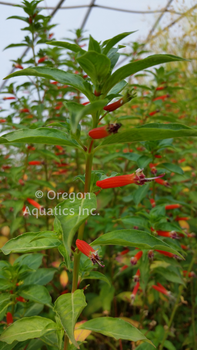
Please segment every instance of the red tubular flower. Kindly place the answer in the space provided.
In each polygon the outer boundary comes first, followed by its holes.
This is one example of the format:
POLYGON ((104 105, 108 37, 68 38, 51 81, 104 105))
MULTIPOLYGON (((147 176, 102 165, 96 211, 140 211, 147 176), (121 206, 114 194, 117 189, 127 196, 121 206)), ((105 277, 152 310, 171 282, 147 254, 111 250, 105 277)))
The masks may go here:
POLYGON ((153 250, 149 250, 148 254, 148 258, 151 260, 155 259, 154 258, 154 254, 153 250))
POLYGON ((160 155, 155 155, 155 158, 162 158, 162 156, 160 155))
POLYGON ((171 205, 166 205, 165 208, 167 210, 180 208, 182 206, 179 204, 169 204, 171 205))
POLYGON ((23 66, 19 64, 15 64, 14 67, 19 69, 23 69, 23 66))
POLYGON ((188 271, 184 270, 183 271, 183 276, 186 277, 186 276, 191 278, 194 277, 192 278, 196 277, 196 274, 192 271, 188 273, 188 271))
POLYGON ((163 174, 157 177, 153 178, 145 178, 145 176, 143 173, 143 169, 139 169, 141 168, 137 169, 135 173, 127 175, 123 175, 109 178, 99 181, 96 182, 96 185, 101 188, 104 189, 112 188, 121 187, 134 183, 138 185, 142 185, 146 183, 147 182, 157 179, 165 175, 166 174, 163 174))
POLYGON ((23 302, 27 302, 26 301, 23 297, 20 296, 16 298, 17 301, 25 303, 23 302))
POLYGON ((24 109, 20 109, 20 113, 29 113, 30 112, 28 108, 22 108, 24 109))
POLYGON ((48 37, 48 39, 51 39, 54 35, 54 33, 50 33, 48 37))
POLYGON ((23 179, 19 179, 18 181, 21 186, 24 186, 25 183, 24 183, 23 179))
POLYGON ((156 203, 154 199, 152 198, 150 198, 150 202, 153 208, 156 206, 156 203))
POLYGON ((57 85, 59 83, 56 81, 52 81, 54 82, 50 82, 50 84, 57 85))
POLYGON ((187 221, 191 218, 189 217, 181 217, 177 216, 175 219, 175 221, 179 221, 182 220, 187 221))
POLYGON ((133 275, 134 282, 139 282, 140 272, 139 268, 134 276, 133 275))
POLYGON ((169 183, 165 180, 159 178, 155 180, 155 182, 161 185, 164 185, 166 187, 170 187, 169 183))
POLYGON ((189 249, 188 246, 181 244, 181 248, 184 250, 188 250, 189 249))
POLYGON ((119 108, 124 104, 123 98, 122 98, 117 101, 104 107, 103 109, 106 111, 110 112, 114 111, 119 108))
POLYGON ((165 94, 167 95, 164 95, 154 98, 153 101, 160 100, 164 100, 168 98, 169 97, 171 96, 169 94, 165 94))
POLYGON ((166 88, 165 86, 159 86, 161 87, 157 87, 156 90, 156 91, 160 91, 166 88))
POLYGON ((25 205, 24 205, 22 209, 23 215, 23 216, 27 217, 28 215, 27 209, 25 205))
POLYGON ((178 161, 179 164, 185 162, 187 160, 184 158, 179 160, 178 161))
POLYGON ((140 283, 138 282, 136 283, 131 295, 131 301, 133 304, 136 295, 140 286, 140 283))
POLYGON ((120 268, 120 272, 121 272, 128 268, 128 265, 125 265, 120 268))
POLYGON ((149 115, 150 116, 152 116, 159 112, 159 110, 155 110, 155 111, 150 112, 149 115))
POLYGON ((6 122, 6 119, 0 119, 0 123, 2 123, 6 122))
POLYGON ((55 146, 58 150, 63 151, 64 150, 62 146, 57 145, 55 146))
POLYGON ((120 255, 124 255, 128 253, 130 250, 128 248, 126 249, 121 252, 120 251, 120 255))
POLYGON ((140 259, 143 253, 142 251, 139 251, 135 256, 131 258, 130 263, 131 261, 131 265, 136 265, 138 260, 140 259))
POLYGON ((31 198, 27 198, 27 200, 30 204, 38 209, 43 209, 43 207, 38 203, 32 199, 31 198))
POLYGON ((93 139, 101 139, 106 137, 113 133, 113 134, 117 133, 122 124, 119 123, 115 123, 117 124, 109 124, 107 127, 106 125, 98 128, 93 129, 89 131, 89 136, 93 139))
POLYGON ((91 102, 87 101, 81 104, 84 105, 84 106, 90 103, 91 102))
POLYGON ((8 325, 13 323, 13 317, 11 313, 9 312, 7 312, 6 316, 6 320, 8 325))
POLYGON ((100 259, 98 255, 98 254, 97 250, 94 250, 89 244, 82 240, 77 239, 76 241, 76 245, 79 250, 85 255, 89 257, 93 264, 97 264, 96 263, 102 267, 104 267, 105 266, 101 264, 100 259))
POLYGON ((153 285, 152 288, 163 294, 167 296, 170 296, 170 292, 165 289, 160 283, 157 283, 157 285, 153 285))
POLYGON ((156 231, 159 236, 168 237, 173 239, 177 239, 179 238, 178 234, 174 231, 170 231, 172 232, 159 230, 157 231, 156 231))
POLYGON ((28 164, 31 165, 41 165, 42 163, 42 161, 29 161, 28 164))
POLYGON ((4 97, 3 100, 15 100, 17 98, 13 96, 11 97, 4 97))
POLYGON ((43 62, 48 59, 48 56, 45 56, 43 57, 38 60, 38 64, 43 62))
POLYGON ((176 255, 172 253, 164 251, 159 250, 155 250, 161 254, 166 256, 170 258, 174 258, 178 259, 179 257, 176 255))

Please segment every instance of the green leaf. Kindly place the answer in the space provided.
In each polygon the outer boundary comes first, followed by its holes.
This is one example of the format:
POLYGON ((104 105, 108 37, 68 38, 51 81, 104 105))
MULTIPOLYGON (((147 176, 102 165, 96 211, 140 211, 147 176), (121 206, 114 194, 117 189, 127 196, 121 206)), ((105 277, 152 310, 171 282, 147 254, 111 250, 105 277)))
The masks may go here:
POLYGON ((144 186, 139 186, 139 188, 138 189, 134 191, 133 195, 133 199, 136 205, 138 205, 147 194, 150 186, 149 182, 148 184, 142 185, 144 186))
POLYGON ((14 283, 13 283, 6 279, 0 278, 0 291, 3 291, 8 289, 12 289, 14 287, 14 283))
POLYGON ((108 95, 115 95, 121 92, 127 84, 128 83, 124 80, 121 81, 117 84, 110 90, 108 95))
POLYGON ((62 226, 63 232, 63 242, 66 249, 70 254, 71 248, 72 240, 76 232, 80 226, 87 218, 96 208, 97 203, 95 194, 91 193, 87 193, 84 199, 79 199, 75 198, 75 200, 71 201, 66 200, 56 206, 57 210, 55 210, 55 215, 60 222, 62 226))
POLYGON ((15 260, 14 262, 14 266, 17 265, 21 266, 25 265, 32 269, 38 269, 42 262, 43 254, 37 253, 39 254, 26 254, 22 255, 15 260))
POLYGON ((193 136, 197 136, 197 129, 191 128, 184 128, 184 125, 178 124, 176 125, 179 125, 179 129, 174 129, 174 125, 173 124, 171 129, 171 124, 160 124, 164 127, 162 128, 152 128, 151 124, 149 124, 149 127, 145 128, 133 128, 129 130, 112 135, 106 138, 103 142, 99 147, 99 148, 105 146, 113 144, 124 143, 139 141, 147 141, 160 140, 168 138, 193 136))
POLYGON ((36 271, 30 274, 29 275, 28 277, 24 279, 23 284, 24 285, 29 285, 33 284, 38 285, 45 285, 50 282, 53 278, 54 275, 57 270, 54 268, 41 268, 36 271))
POLYGON ((1 342, 0 340, 0 349, 3 350, 13 350, 15 345, 18 343, 16 342, 14 342, 14 343, 10 345, 11 344, 6 344, 5 342, 1 342))
POLYGON ((129 63, 130 64, 125 65, 117 70, 110 76, 106 82, 102 91, 103 95, 106 95, 109 90, 115 85, 119 82, 127 77, 147 68, 156 65, 169 62, 177 61, 181 61, 185 60, 181 58, 176 56, 164 54, 155 54, 157 55, 153 55, 141 60, 129 63))
POLYGON ((5 47, 4 50, 9 49, 7 48, 19 47, 24 46, 22 47, 27 46, 28 46, 27 43, 18 43, 14 44, 11 44, 5 47))
POLYGON ((69 42, 59 41, 48 41, 50 42, 46 42, 46 44, 51 45, 58 47, 60 47, 70 50, 74 52, 85 52, 79 45, 70 43, 69 42))
POLYGON ((81 119, 90 114, 94 114, 98 111, 100 111, 103 107, 107 105, 108 101, 109 100, 97 100, 99 101, 95 101, 89 104, 80 110, 79 111, 78 113, 74 115, 73 113, 71 116, 71 128, 73 133, 75 133, 77 129, 78 124, 81 119))
POLYGON ((87 85, 83 78, 81 76, 67 72, 64 71, 56 68, 36 67, 32 67, 15 72, 6 77, 5 79, 9 79, 13 77, 20 76, 36 76, 54 80, 59 82, 63 84, 69 85, 79 90, 86 95, 90 100, 93 95, 89 89, 87 89, 87 85))
POLYGON ((154 269, 154 273, 157 273, 161 275, 167 280, 174 283, 184 284, 184 283, 181 277, 178 275, 173 271, 162 267, 159 267, 154 269))
POLYGON ((60 296, 55 302, 54 310, 56 311, 59 316, 64 329, 72 343, 78 348, 80 348, 79 347, 74 337, 74 330, 75 324, 80 314, 84 308, 87 304, 86 303, 84 294, 83 290, 82 290, 77 289, 74 293, 68 293, 60 296))
POLYGON ((76 141, 70 139, 68 135, 61 131, 56 129, 48 128, 37 128, 39 129, 20 130, 13 132, 7 134, 3 137, 6 141, 1 143, 11 142, 10 143, 20 142, 29 143, 39 143, 43 144, 60 145, 64 145, 77 147, 79 146, 76 141))
POLYGON ((184 175, 184 171, 181 169, 182 168, 172 163, 162 163, 158 165, 157 168, 164 168, 175 173, 182 175, 184 175))
POLYGON ((5 342, 8 344, 12 344, 15 340, 20 342, 24 341, 28 339, 39 338, 46 333, 50 331, 51 332, 55 331, 59 327, 57 327, 56 323, 49 319, 43 317, 37 316, 34 316, 30 317, 25 317, 21 319, 18 320, 12 324, 2 333, 0 337, 0 341, 5 342))
POLYGON ((101 53, 101 49, 99 44, 90 34, 89 38, 89 42, 88 51, 95 51, 99 53, 101 53))
POLYGON ((98 53, 94 51, 88 51, 83 55, 78 58, 77 59, 78 64, 79 63, 82 68, 88 75, 92 80, 92 82, 96 85, 101 85, 109 74, 110 72, 111 62, 109 58, 102 54, 98 53))
POLYGON ((164 250, 168 252, 170 252, 179 256, 182 257, 177 251, 172 248, 167 244, 161 240, 144 231, 137 230, 133 229, 134 230, 130 230, 126 229, 128 230, 120 230, 114 231, 104 234, 91 243, 92 246, 99 245, 115 245, 126 246, 137 247, 140 249, 151 249, 164 250))
POLYGON ((129 323, 118 318, 106 317, 98 317, 100 318, 95 318, 86 322, 81 325, 80 325, 78 329, 85 329, 100 333, 107 336, 115 338, 117 340, 121 339, 133 341, 135 342, 141 340, 150 343, 152 342, 146 338, 139 330, 129 323))
POLYGON ((111 284, 108 278, 103 274, 97 271, 90 271, 87 275, 83 275, 82 279, 80 280, 82 281, 88 279, 98 279, 103 281, 107 283, 108 283, 109 286, 111 286, 111 284))
POLYGON ((103 46, 105 46, 103 50, 103 54, 107 54, 113 46, 126 37, 131 34, 135 32, 136 31, 133 31, 129 32, 125 32, 117 35, 112 38, 107 40, 103 42, 103 46))
POLYGON ((40 233, 36 232, 32 233, 28 232, 21 235, 8 241, 1 249, 4 254, 7 255, 11 253, 19 253, 36 251, 40 250, 49 249, 57 247, 62 243, 61 241, 57 239, 53 232, 48 231, 47 233, 46 231, 46 237, 43 238, 43 232, 40 233))
POLYGON ((13 304, 12 300, 11 299, 11 294, 9 293, 3 293, 1 294, 0 295, 0 319, 1 321, 4 317, 6 313, 9 306, 9 305, 13 304))
POLYGON ((45 287, 41 285, 33 285, 29 286, 26 286, 19 289, 18 294, 24 298, 31 301, 35 301, 33 302, 49 305, 51 305, 51 297, 46 287, 45 287))

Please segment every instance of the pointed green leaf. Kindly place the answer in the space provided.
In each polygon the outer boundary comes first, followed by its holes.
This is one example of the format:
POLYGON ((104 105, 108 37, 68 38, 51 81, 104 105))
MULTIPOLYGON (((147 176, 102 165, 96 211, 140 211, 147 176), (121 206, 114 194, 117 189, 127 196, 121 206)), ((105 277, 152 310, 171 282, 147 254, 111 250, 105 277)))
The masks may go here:
POLYGON ((74 328, 77 320, 80 314, 84 308, 87 304, 86 303, 84 294, 83 290, 77 290, 73 293, 68 293, 60 296, 55 302, 54 310, 56 311, 60 318, 63 327, 69 338, 74 345, 78 348, 80 348, 79 347, 74 337, 74 328))
POLYGON ((48 41, 50 42, 46 42, 46 44, 55 46, 64 48, 70 50, 74 52, 85 52, 79 45, 70 43, 69 42, 59 41, 48 41))
POLYGON ((31 317, 25 317, 21 319, 18 320, 12 324, 2 333, 0 337, 0 341, 5 342, 8 344, 12 344, 15 340, 20 342, 24 341, 28 339, 39 338, 46 333, 50 331, 52 332, 56 330, 57 330, 58 327, 57 327, 56 323, 49 319, 43 317, 37 316, 33 316, 31 317))
POLYGON ((18 76, 36 76, 54 80, 59 82, 63 84, 69 85, 79 90, 83 93, 89 98, 91 99, 92 95, 91 90, 87 89, 87 85, 82 77, 78 75, 67 72, 64 71, 56 68, 42 67, 32 67, 15 72, 6 77, 5 79, 7 79, 18 76))
POLYGON ((11 253, 21 253, 26 252, 24 253, 35 251, 54 248, 59 246, 62 242, 56 238, 58 237, 52 232, 48 231, 47 233, 46 231, 46 237, 43 237, 43 232, 40 233, 36 232, 32 233, 28 232, 21 235, 8 241, 1 249, 4 254, 7 255, 11 253))
POLYGON ((167 280, 174 283, 184 284, 183 280, 182 279, 178 274, 171 270, 167 269, 163 267, 158 267, 153 270, 155 274, 156 273, 157 273, 161 275, 167 280))
POLYGON ((184 128, 181 124, 177 124, 181 127, 178 129, 174 129, 174 127, 170 128, 171 124, 163 124, 164 128, 152 128, 151 124, 149 124, 149 127, 145 128, 132 128, 129 130, 117 133, 118 134, 111 135, 105 139, 99 148, 105 146, 113 144, 132 142, 139 141, 147 141, 160 140, 169 138, 184 137, 193 136, 197 136, 197 129, 191 128, 184 128))
POLYGON ((68 135, 61 131, 56 129, 48 128, 37 128, 39 129, 20 130, 9 133, 5 135, 4 134, 4 139, 8 142, 13 143, 17 142, 30 143, 36 143, 57 145, 65 145, 69 146, 80 147, 79 146, 76 141, 72 140, 68 135))
POLYGON ((117 35, 112 38, 107 40, 103 42, 103 46, 105 45, 104 49, 103 50, 103 54, 107 54, 113 46, 117 44, 120 41, 129 35, 135 32, 136 31, 133 31, 129 32, 125 32, 117 35))
POLYGON ((72 202, 71 200, 66 200, 56 206, 57 210, 55 210, 55 215, 61 223, 63 231, 63 242, 66 249, 70 254, 71 248, 72 240, 76 232, 81 224, 86 220, 89 215, 93 214, 93 211, 96 210, 97 203, 96 199, 96 195, 92 193, 87 193, 84 199, 79 199, 75 198, 72 202))
POLYGON ((164 63, 176 61, 180 61, 185 60, 181 58, 176 56, 164 54, 155 54, 157 55, 153 55, 141 60, 129 63, 130 64, 125 65, 117 70, 110 76, 106 82, 102 91, 102 92, 105 96, 109 90, 115 85, 119 82, 127 77, 147 68, 156 65, 164 63))
POLYGON ((90 51, 88 52, 78 58, 77 59, 78 64, 79 63, 82 68, 88 75, 92 80, 92 81, 95 85, 99 85, 103 83, 104 79, 109 75, 110 71, 111 63, 110 59, 106 56, 102 54, 98 53, 94 51, 90 51))
POLYGON ((171 248, 168 244, 159 239, 144 231, 137 230, 133 229, 129 230, 128 229, 124 230, 120 230, 114 231, 104 234, 91 243, 92 246, 99 245, 115 245, 126 246, 137 247, 140 249, 154 249, 167 251, 182 257, 180 253, 178 253, 175 249, 171 248))
POLYGON ((140 340, 151 343, 151 341, 146 338, 139 330, 129 323, 118 318, 106 317, 98 317, 100 318, 95 318, 86 322, 81 325, 80 325, 78 329, 85 329, 100 333, 107 336, 112 337, 118 340, 121 339, 133 341, 135 342, 140 340))
POLYGON ((101 53, 101 49, 99 44, 90 34, 89 38, 89 42, 88 51, 95 51, 99 53, 101 53))
POLYGON ((72 132, 75 133, 79 122, 81 119, 90 114, 92 114, 96 113, 96 112, 101 110, 103 107, 107 105, 108 101, 109 100, 97 100, 99 101, 95 101, 89 104, 82 109, 76 114, 72 114, 71 119, 71 124, 72 132))
POLYGON ((109 286, 111 286, 111 284, 108 278, 103 274, 97 271, 90 271, 87 275, 83 275, 82 279, 80 280, 82 281, 88 279, 98 279, 103 281, 107 283, 108 283, 109 286))
POLYGON ((18 292, 20 296, 21 296, 26 299, 38 303, 49 305, 51 305, 51 297, 46 287, 45 287, 41 285, 30 285, 32 286, 27 286, 20 288, 18 292))
POLYGON ((184 175, 184 170, 183 172, 182 168, 175 164, 169 163, 162 163, 158 165, 157 168, 164 168, 172 172, 182 175, 184 175))

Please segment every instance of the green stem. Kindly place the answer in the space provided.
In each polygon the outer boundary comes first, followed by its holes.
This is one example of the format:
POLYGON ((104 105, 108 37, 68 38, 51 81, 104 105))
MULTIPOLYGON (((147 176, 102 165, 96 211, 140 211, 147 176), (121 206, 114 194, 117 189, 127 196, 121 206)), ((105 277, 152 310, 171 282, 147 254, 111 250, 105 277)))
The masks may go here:
MULTIPOLYGON (((88 193, 90 191, 91 177, 92 162, 93 158, 93 154, 91 153, 87 153, 86 165, 85 182, 84 193, 88 193)), ((80 253, 78 252, 77 251, 74 255, 74 261, 73 274, 72 293, 74 293, 77 288, 78 280, 79 269, 80 257, 80 253)), ((78 239, 82 240, 85 226, 85 222, 79 227, 78 234, 78 239)), ((92 144, 90 141, 89 150, 90 152, 91 150, 92 144)))
MULTIPOLYGON (((180 290, 179 288, 179 293, 177 297, 176 302, 173 309, 170 319, 167 326, 168 326, 163 338, 163 339, 159 348, 159 350, 163 350, 164 344, 166 340, 168 337, 171 326, 176 312, 179 306, 179 302, 181 295, 183 291, 184 285, 181 285, 180 290)), ((194 259, 192 259, 187 272, 186 278, 188 277, 189 273, 191 270, 193 266, 195 259, 195 257, 192 258, 194 259)))

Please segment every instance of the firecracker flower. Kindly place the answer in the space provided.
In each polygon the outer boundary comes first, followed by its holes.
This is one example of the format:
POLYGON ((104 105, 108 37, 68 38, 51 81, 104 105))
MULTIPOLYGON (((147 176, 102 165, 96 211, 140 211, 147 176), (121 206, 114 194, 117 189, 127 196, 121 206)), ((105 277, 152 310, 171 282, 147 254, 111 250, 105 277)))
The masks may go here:
POLYGON ((98 128, 93 129, 89 131, 89 136, 93 139, 101 139, 106 137, 110 135, 111 134, 116 134, 121 126, 123 124, 119 123, 115 123, 117 124, 109 124, 107 127, 106 125, 98 128))
POLYGON ((40 210, 44 209, 43 208, 43 206, 42 206, 34 200, 30 198, 27 198, 27 201, 33 206, 40 210))
POLYGON ((131 303, 133 303, 136 295, 140 286, 140 283, 138 282, 136 283, 131 295, 131 303))
POLYGON ((197 277, 195 273, 192 271, 188 273, 188 271, 184 270, 183 271, 183 276, 185 277, 196 278, 197 277))
POLYGON ((155 182, 166 187, 170 187, 169 183, 165 180, 158 178, 157 179, 156 177, 155 182))
POLYGON ((100 261, 100 259, 98 255, 98 251, 93 249, 89 244, 82 240, 77 239, 76 241, 76 245, 79 250, 85 255, 88 257, 89 257, 93 264, 97 264, 96 263, 102 267, 106 266, 104 265, 102 265, 100 261))
POLYGON ((28 164, 31 165, 39 165, 43 164, 42 161, 38 161, 34 160, 36 161, 29 161, 28 164))
POLYGON ((168 204, 170 205, 166 205, 165 208, 167 210, 180 208, 181 206, 181 204, 168 204))
POLYGON ((142 251, 139 251, 135 256, 131 258, 130 263, 131 261, 131 265, 136 265, 138 261, 141 257, 143 253, 142 251))
POLYGON ((96 183, 97 186, 102 188, 103 189, 114 188, 118 187, 122 187, 133 183, 138 185, 142 185, 146 183, 147 182, 152 181, 161 177, 165 175, 166 174, 163 174, 157 177, 150 178, 146 178, 143 172, 143 169, 140 169, 140 168, 135 171, 137 172, 127 175, 122 175, 113 177, 98 181, 96 183))
POLYGON ((108 105, 103 108, 106 111, 110 112, 114 111, 119 108, 123 105, 128 102, 136 96, 136 93, 133 93, 133 91, 129 91, 129 89, 124 96, 117 101, 108 105))
POLYGON ((139 268, 134 276, 133 275, 134 282, 139 282, 140 276, 140 271, 139 268))
POLYGON ((8 325, 13 323, 13 317, 11 313, 9 312, 7 312, 6 316, 6 320, 8 325))
POLYGON ((161 254, 166 256, 170 258, 181 259, 180 257, 175 254, 173 254, 173 253, 160 250, 155 250, 161 254))
POLYGON ((154 258, 154 254, 153 250, 149 250, 148 254, 148 258, 151 260, 155 259, 154 258))
POLYGON ((159 230, 157 231, 156 231, 159 236, 172 238, 173 239, 179 239, 179 237, 177 233, 178 232, 173 231, 169 232, 170 231, 165 231, 159 230))
POLYGON ((163 294, 167 296, 170 296, 171 294, 171 292, 167 290, 159 283, 156 284, 158 285, 153 285, 152 288, 163 294))

